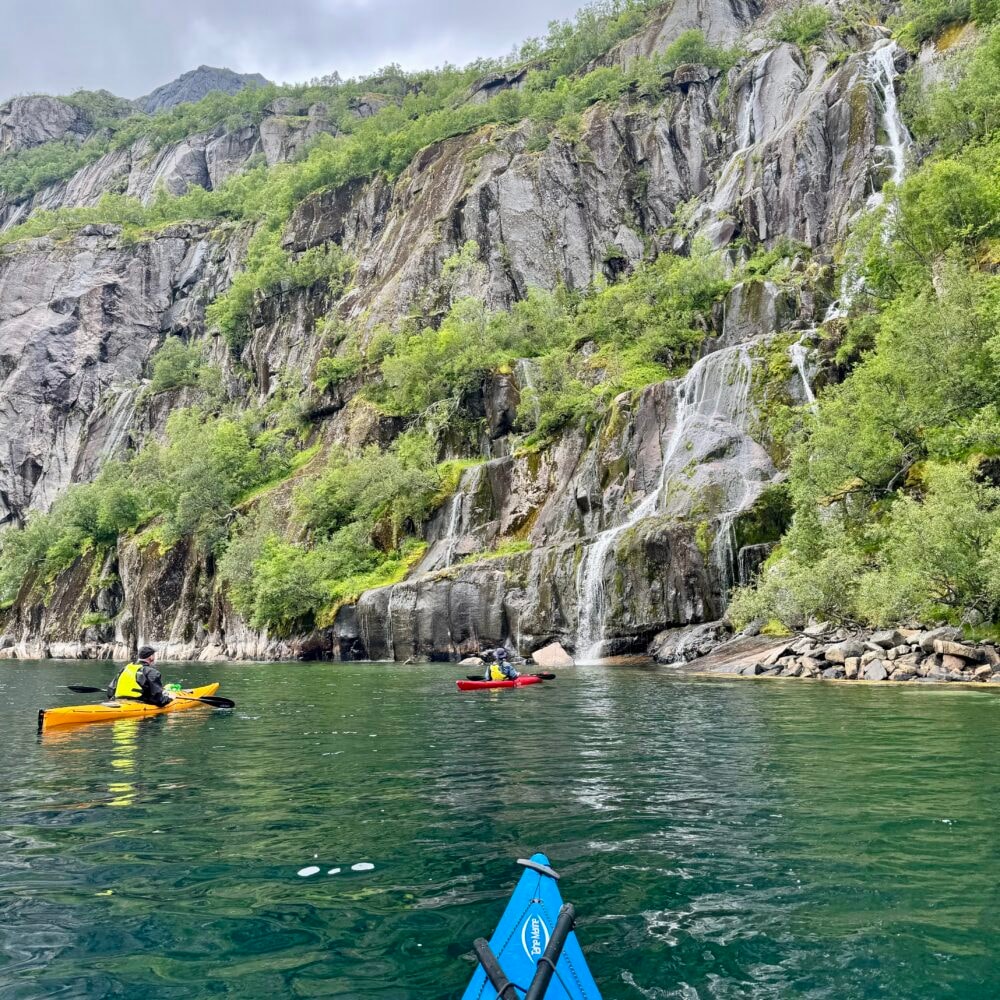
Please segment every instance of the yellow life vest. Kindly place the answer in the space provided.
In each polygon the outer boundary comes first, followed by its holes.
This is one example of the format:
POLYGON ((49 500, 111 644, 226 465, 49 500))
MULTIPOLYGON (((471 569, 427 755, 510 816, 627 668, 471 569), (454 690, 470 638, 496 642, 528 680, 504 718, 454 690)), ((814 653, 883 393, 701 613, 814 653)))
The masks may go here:
POLYGON ((508 679, 504 673, 500 665, 495 663, 490 666, 490 675, 489 679, 493 681, 500 681, 508 679))
POLYGON ((122 669, 117 678, 113 696, 115 699, 122 698, 142 698, 143 692, 136 675, 144 664, 129 663, 122 669))

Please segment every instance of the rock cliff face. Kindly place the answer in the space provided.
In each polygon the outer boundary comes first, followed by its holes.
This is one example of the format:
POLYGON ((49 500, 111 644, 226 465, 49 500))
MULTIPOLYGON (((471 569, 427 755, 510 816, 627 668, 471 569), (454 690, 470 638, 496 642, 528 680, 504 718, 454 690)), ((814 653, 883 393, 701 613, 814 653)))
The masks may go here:
MULTIPOLYGON (((488 428, 478 460, 427 526, 428 554, 405 582, 367 593, 325 632, 281 641, 248 628, 217 589, 212 563, 179 545, 166 559, 123 540, 104 567, 76 567, 44 602, 18 602, 0 625, 0 655, 119 655, 137 640, 166 644, 167 657, 457 657, 485 643, 511 642, 525 654, 556 638, 580 656, 645 649, 663 629, 720 618, 729 588, 758 561, 769 540, 744 529, 765 491, 779 478, 757 420, 758 388, 780 335, 816 326, 832 290, 821 283, 797 280, 785 287, 759 282, 734 287, 715 320, 703 357, 687 376, 620 398, 605 427, 589 439, 575 430, 541 453, 511 454, 508 436, 520 394, 532 381, 530 363, 494 379, 481 400, 488 428), (519 539, 527 550, 478 559, 500 539, 519 539), (101 614, 108 624, 83 628, 82 617, 101 614)), ((423 149, 395 184, 379 178, 320 193, 299 206, 284 236, 294 252, 336 241, 358 262, 355 281, 339 307, 344 318, 369 329, 415 311, 428 316, 449 303, 442 263, 471 239, 479 243, 481 264, 462 292, 507 307, 534 286, 579 288, 663 250, 683 251, 699 236, 722 248, 739 239, 768 246, 783 238, 799 241, 822 263, 892 170, 896 152, 886 144, 886 69, 904 56, 875 30, 833 68, 824 53, 766 41, 759 7, 738 0, 678 3, 606 57, 618 63, 664 49, 684 28, 699 27, 718 44, 747 38, 752 53, 727 73, 686 65, 673 71, 665 99, 655 106, 599 105, 587 113, 581 137, 532 152, 529 127, 488 128, 423 149)), ((91 226, 69 240, 36 239, 0 253, 0 520, 18 522, 152 433, 161 433, 170 401, 151 402, 141 393, 148 359, 168 335, 207 341, 234 398, 267 399, 282 373, 307 385, 321 346, 311 332, 318 310, 309 289, 285 292, 259 312, 252 338, 235 360, 205 326, 204 309, 241 267, 249 230, 186 224, 131 246, 115 227, 91 226)), ((22 221, 38 208, 93 204, 107 191, 125 191, 147 201, 161 184, 176 194, 192 183, 211 189, 262 154, 270 164, 290 159, 309 137, 330 129, 323 107, 276 107, 257 125, 193 136, 153 152, 140 146, 110 153, 70 179, 18 204, 0 200, 0 229, 22 221)), ((27 107, 15 101, 0 110, 0 152, 66 135, 77 126, 55 102, 27 107)), ((378 440, 385 427, 358 428, 343 400, 317 421, 322 441, 378 440)), ((799 357, 780 390, 793 399, 807 399, 799 357)))
POLYGON ((260 74, 240 74, 228 69, 202 65, 196 69, 186 72, 176 79, 157 88, 148 95, 138 99, 137 104, 148 114, 170 108, 178 104, 197 101, 214 92, 233 94, 248 87, 265 86, 269 82, 260 74))
POLYGON ((38 146, 48 141, 81 138, 88 132, 89 128, 80 112, 67 103, 56 98, 45 96, 16 97, 0 107, 0 155, 38 146))

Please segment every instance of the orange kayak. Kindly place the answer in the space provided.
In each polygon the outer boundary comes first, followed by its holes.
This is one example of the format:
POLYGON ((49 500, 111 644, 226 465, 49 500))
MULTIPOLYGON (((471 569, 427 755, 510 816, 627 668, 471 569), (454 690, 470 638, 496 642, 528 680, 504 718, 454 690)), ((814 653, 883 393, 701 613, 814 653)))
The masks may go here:
POLYGON ((181 697, 185 695, 195 698, 214 695, 219 687, 219 682, 204 686, 179 692, 177 698, 164 706, 160 707, 135 701, 107 702, 96 704, 61 707, 40 710, 38 716, 38 727, 40 732, 55 727, 130 718, 141 718, 198 707, 200 702, 181 697))

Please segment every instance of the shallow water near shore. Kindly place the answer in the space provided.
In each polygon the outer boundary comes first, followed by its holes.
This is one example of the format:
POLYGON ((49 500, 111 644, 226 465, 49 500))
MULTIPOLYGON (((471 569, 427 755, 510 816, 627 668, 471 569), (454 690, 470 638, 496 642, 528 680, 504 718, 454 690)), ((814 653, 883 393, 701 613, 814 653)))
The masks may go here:
POLYGON ((403 1000, 459 997, 472 972, 472 939, 491 933, 520 871, 513 860, 542 849, 562 875, 562 895, 577 906, 581 942, 605 998, 994 998, 1000 978, 999 692, 690 679, 653 667, 588 667, 562 671, 557 681, 516 690, 457 693, 458 667, 362 664, 165 664, 164 678, 200 684, 217 678, 238 707, 225 713, 199 709, 151 719, 35 733, 37 708, 88 701, 63 685, 106 683, 109 663, 0 663, 0 997, 330 997, 403 1000))

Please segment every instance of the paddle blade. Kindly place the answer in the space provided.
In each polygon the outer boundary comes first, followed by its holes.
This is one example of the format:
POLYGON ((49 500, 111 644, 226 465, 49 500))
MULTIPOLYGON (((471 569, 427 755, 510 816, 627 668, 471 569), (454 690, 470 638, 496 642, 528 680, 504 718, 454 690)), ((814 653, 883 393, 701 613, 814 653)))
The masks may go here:
POLYGON ((74 685, 70 685, 66 687, 72 691, 78 693, 105 693, 105 689, 101 688, 86 686, 74 685))
POLYGON ((236 708, 236 703, 230 699, 213 696, 205 696, 198 698, 191 698, 185 700, 196 700, 211 706, 219 708, 236 708))
POLYGON ((549 672, 538 672, 531 675, 539 678, 543 680, 552 680, 556 679, 556 674, 549 672))

